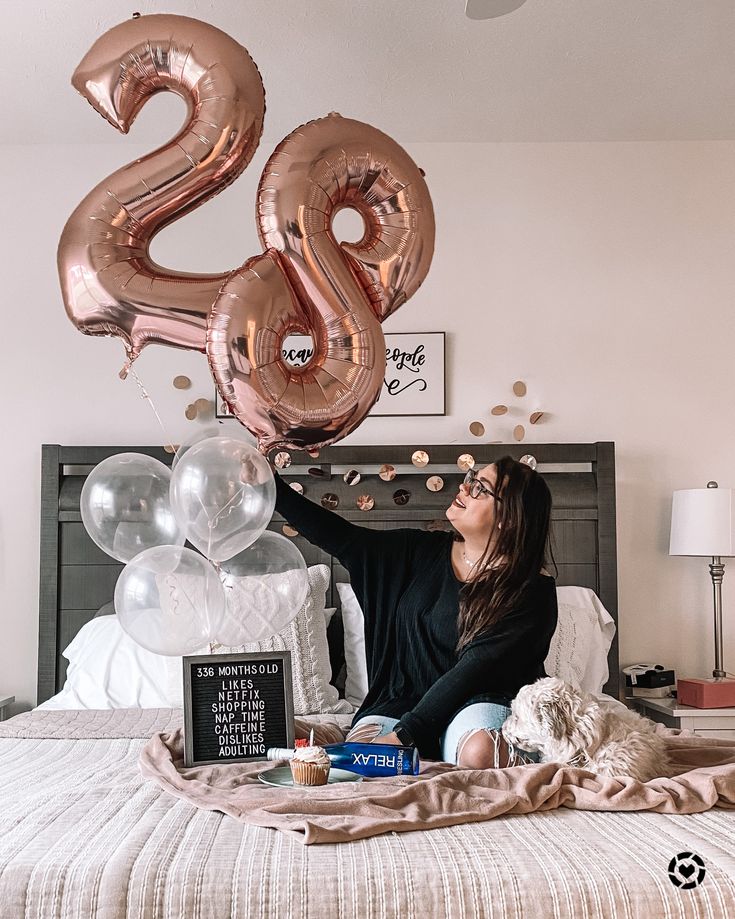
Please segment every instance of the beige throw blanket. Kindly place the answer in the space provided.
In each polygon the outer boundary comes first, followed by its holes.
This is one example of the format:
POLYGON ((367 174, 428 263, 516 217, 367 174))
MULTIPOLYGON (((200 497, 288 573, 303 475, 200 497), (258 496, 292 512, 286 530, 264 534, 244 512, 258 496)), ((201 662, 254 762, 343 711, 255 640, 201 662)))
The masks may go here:
MULTIPOLYGON (((350 841, 389 832, 406 832, 488 820, 501 815, 517 815, 563 807, 601 811, 648 811, 683 814, 699 813, 716 806, 735 810, 735 741, 698 737, 691 732, 657 726, 655 730, 665 736, 677 775, 641 783, 627 776, 604 778, 585 770, 552 763, 521 766, 498 770, 468 770, 437 762, 423 762, 420 775, 307 788, 275 788, 259 782, 257 775, 274 764, 261 762, 184 768, 183 763, 183 742, 181 729, 153 735, 141 753, 140 771, 170 793, 198 807, 225 813, 245 823, 274 828, 297 836, 306 844, 350 841)), ((343 735, 337 724, 316 726, 315 743, 341 742, 343 735)), ((307 736, 309 722, 297 719, 297 736, 307 736)))

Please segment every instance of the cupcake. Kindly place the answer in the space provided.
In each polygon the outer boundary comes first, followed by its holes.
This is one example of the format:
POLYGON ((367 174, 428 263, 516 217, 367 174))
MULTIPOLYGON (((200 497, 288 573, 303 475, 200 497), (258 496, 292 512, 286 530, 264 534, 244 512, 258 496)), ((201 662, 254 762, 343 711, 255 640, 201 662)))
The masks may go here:
POLYGON ((331 765, 329 758, 324 749, 319 746, 313 746, 298 747, 289 763, 292 773, 294 784, 299 785, 317 786, 327 784, 331 765))

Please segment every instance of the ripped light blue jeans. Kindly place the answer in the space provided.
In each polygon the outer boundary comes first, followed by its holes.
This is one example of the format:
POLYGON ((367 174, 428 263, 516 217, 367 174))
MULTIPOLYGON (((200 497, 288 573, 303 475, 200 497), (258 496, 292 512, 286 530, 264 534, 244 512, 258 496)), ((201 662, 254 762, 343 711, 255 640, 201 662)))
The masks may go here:
MULTIPOLYGON (((476 731, 481 730, 500 733, 503 722, 511 715, 511 707, 496 701, 489 701, 493 697, 480 695, 471 698, 454 714, 440 737, 442 760, 457 765, 463 741, 476 731)), ((369 714, 359 719, 351 728, 347 737, 348 741, 359 726, 371 724, 379 726, 380 731, 374 738, 378 743, 380 737, 392 732, 400 719, 378 714, 369 714)), ((510 755, 507 765, 511 766, 539 762, 539 753, 527 751, 508 745, 510 755)), ((499 767, 498 756, 500 745, 496 745, 494 765, 489 763, 489 767, 499 767)))

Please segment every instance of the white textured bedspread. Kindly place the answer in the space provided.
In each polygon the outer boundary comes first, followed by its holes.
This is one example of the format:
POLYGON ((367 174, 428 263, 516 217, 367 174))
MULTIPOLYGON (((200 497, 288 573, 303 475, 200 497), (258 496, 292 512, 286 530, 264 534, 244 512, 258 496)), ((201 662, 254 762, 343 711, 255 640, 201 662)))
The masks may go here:
MULTIPOLYGON (((36 711, 0 724, 0 919, 189 919, 307 917, 322 919, 332 917, 424 919, 430 917, 520 919, 669 917, 673 919, 735 917, 735 811, 715 809, 695 815, 558 810, 422 832, 378 836, 346 844, 304 845, 284 833, 244 824, 222 814, 195 808, 142 779, 137 766, 140 751, 149 735, 181 725, 180 710, 127 710, 98 712, 36 711), (704 861, 705 878, 695 889, 683 890, 668 879, 669 861, 679 853, 695 853, 704 861)), ((339 716, 322 716, 321 721, 340 721, 339 716)))

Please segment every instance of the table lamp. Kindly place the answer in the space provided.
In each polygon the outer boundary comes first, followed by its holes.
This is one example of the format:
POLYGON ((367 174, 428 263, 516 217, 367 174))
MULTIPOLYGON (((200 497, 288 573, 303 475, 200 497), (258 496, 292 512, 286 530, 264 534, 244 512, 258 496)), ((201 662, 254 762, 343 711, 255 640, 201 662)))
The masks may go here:
POLYGON ((710 571, 713 587, 714 609, 715 668, 711 679, 677 679, 677 700, 682 704, 702 708, 735 706, 735 679, 731 679, 723 668, 722 651, 722 583, 725 571, 721 558, 735 556, 735 503, 732 489, 719 489, 717 482, 709 482, 706 488, 677 490, 673 495, 669 555, 711 557, 710 571))

